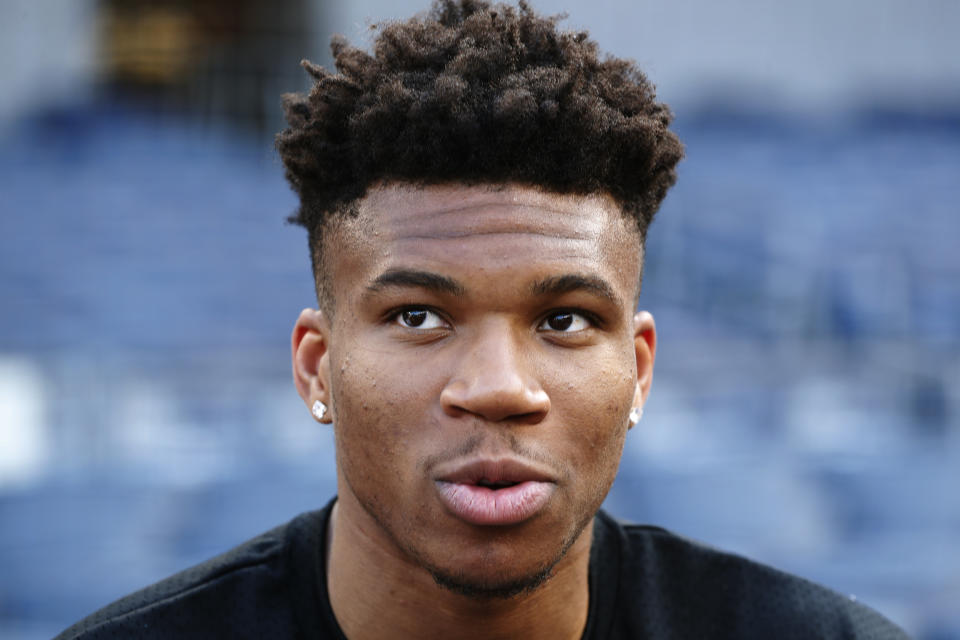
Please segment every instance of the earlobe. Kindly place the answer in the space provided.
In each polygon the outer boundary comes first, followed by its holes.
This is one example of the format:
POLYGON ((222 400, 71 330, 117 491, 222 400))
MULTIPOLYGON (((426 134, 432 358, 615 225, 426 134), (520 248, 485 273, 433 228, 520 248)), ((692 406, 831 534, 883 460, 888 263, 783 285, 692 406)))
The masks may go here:
POLYGON ((323 312, 316 309, 305 309, 300 313, 293 330, 291 340, 291 352, 294 383, 299 394, 318 421, 325 423, 332 422, 330 395, 329 356, 330 333, 329 324, 323 312), (318 403, 325 408, 322 412, 317 409, 318 403))
POLYGON ((638 411, 631 413, 630 427, 634 426, 640 418, 652 385, 653 371, 656 349, 656 330, 653 317, 649 312, 641 311, 634 315, 634 343, 636 359, 637 375, 636 387, 632 407, 638 411))

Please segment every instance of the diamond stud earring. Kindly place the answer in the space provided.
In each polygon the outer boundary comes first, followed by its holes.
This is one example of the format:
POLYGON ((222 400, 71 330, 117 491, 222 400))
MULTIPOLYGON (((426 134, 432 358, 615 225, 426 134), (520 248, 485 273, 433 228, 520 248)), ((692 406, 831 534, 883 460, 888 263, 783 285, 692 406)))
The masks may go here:
POLYGON ((327 406, 321 401, 318 400, 313 403, 311 411, 313 415, 318 421, 323 419, 327 412, 327 406))
POLYGON ((643 409, 639 407, 635 407, 630 410, 628 421, 629 423, 629 427, 633 427, 641 420, 643 413, 643 409))

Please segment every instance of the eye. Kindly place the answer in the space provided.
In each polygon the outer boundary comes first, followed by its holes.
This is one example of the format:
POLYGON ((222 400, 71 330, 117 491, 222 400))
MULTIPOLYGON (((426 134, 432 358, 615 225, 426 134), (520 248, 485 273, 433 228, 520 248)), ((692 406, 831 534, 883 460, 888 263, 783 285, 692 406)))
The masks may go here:
POLYGON ((591 326, 590 321, 581 314, 570 311, 553 312, 545 318, 537 330, 563 332, 570 333, 585 330, 591 326))
POLYGON ((396 314, 395 321, 400 325, 407 328, 424 329, 434 329, 443 327, 446 323, 437 313, 428 309, 420 307, 414 307, 405 309, 396 314))

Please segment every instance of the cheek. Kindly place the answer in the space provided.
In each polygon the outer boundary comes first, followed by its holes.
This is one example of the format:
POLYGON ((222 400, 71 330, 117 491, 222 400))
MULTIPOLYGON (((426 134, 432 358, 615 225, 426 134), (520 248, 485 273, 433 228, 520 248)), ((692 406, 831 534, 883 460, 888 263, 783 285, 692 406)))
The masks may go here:
POLYGON ((594 477, 597 484, 610 484, 618 468, 627 431, 627 418, 632 401, 636 382, 631 362, 618 352, 607 358, 592 358, 579 363, 575 368, 577 380, 555 380, 552 407, 558 412, 557 419, 569 425, 567 431, 571 448, 571 460, 578 460, 582 466, 580 471, 594 477))
POLYGON ((331 379, 335 410, 335 430, 339 462, 357 475, 400 478, 410 467, 408 458, 412 455, 422 418, 418 419, 418 402, 422 406, 424 394, 418 392, 405 368, 394 363, 387 363, 375 352, 355 350, 340 357, 331 373, 331 379))
MULTIPOLYGON (((610 425, 621 421, 625 423, 633 398, 636 382, 635 362, 632 351, 626 354, 618 351, 604 353, 588 352, 581 354, 562 354, 566 357, 542 363, 539 372, 550 395, 552 406, 598 425, 610 425)), ((591 433, 597 429, 587 429, 591 433)))

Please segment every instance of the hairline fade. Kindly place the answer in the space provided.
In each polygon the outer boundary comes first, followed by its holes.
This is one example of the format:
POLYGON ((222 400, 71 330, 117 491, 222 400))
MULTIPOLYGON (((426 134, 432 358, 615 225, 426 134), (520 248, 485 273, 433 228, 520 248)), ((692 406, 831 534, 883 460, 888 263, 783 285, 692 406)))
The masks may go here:
POLYGON ((656 101, 653 86, 632 61, 608 56, 600 59, 597 45, 585 34, 558 30, 558 17, 539 17, 524 0, 517 7, 480 0, 435 0, 429 13, 377 26, 371 54, 350 45, 338 35, 331 41, 336 73, 305 61, 302 65, 316 81, 310 93, 284 95, 283 102, 288 125, 276 138, 287 178, 301 203, 289 220, 307 228, 317 292, 323 306, 329 295, 322 255, 324 230, 329 220, 356 215, 358 201, 376 184, 442 185, 525 184, 560 194, 607 193, 635 223, 641 242, 668 189, 674 184, 684 146, 668 127, 673 117, 667 105, 656 101))

